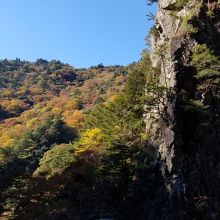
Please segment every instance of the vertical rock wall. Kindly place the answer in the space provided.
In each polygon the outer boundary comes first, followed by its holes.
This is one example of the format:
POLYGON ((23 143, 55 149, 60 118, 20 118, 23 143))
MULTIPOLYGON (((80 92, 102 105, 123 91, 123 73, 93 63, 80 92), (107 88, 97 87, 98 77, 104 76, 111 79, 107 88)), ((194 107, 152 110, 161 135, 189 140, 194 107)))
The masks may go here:
POLYGON ((220 111, 219 86, 205 86, 206 82, 199 82, 194 75, 194 69, 189 64, 195 44, 206 44, 209 48, 213 50, 216 56, 220 56, 220 9, 218 1, 200 1, 196 0, 188 1, 182 5, 178 4, 178 0, 159 0, 155 27, 151 35, 152 50, 151 55, 153 66, 160 71, 160 82, 167 86, 168 91, 164 97, 165 105, 161 105, 161 109, 160 113, 157 112, 146 114, 147 129, 151 134, 151 143, 156 147, 166 190, 167 196, 163 204, 162 211, 163 215, 152 218, 169 219, 220 219, 220 111), (209 103, 205 103, 208 109, 205 113, 197 109, 192 111, 186 110, 189 102, 195 100, 204 104, 205 100, 209 103), (207 16, 207 11, 212 10, 212 16, 207 16))

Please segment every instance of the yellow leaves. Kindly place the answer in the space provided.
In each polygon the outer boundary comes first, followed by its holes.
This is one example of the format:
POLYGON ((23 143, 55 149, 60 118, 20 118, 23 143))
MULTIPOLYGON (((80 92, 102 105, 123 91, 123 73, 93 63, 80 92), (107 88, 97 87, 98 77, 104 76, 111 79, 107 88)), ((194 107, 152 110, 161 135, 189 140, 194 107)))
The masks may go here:
POLYGON ((114 94, 111 94, 111 96, 107 97, 107 102, 109 103, 113 102, 117 99, 118 95, 114 94))
MULTIPOLYGON (((23 112, 20 117, 8 119, 4 120, 0 126, 0 146, 6 147, 12 145, 15 139, 25 131, 34 129, 36 127, 50 116, 54 115, 58 115, 62 117, 68 126, 76 128, 80 128, 81 121, 83 123, 85 117, 82 111, 75 109, 76 105, 76 100, 72 99, 72 98, 65 94, 54 98, 48 101, 40 102, 36 104, 30 109, 23 112)), ((14 99, 10 100, 9 99, 5 100, 1 100, 1 105, 5 110, 10 111, 15 111, 20 108, 24 107, 25 105, 22 100, 14 99)))
POLYGON ((81 153, 85 151, 90 150, 104 151, 105 149, 104 139, 105 139, 103 132, 98 128, 94 128, 92 129, 88 129, 82 133, 82 135, 80 139, 76 144, 76 153, 81 153))
POLYGON ((1 96, 5 97, 9 97, 13 95, 14 91, 14 90, 7 88, 3 89, 1 92, 1 96))
POLYGON ((8 147, 13 146, 13 145, 15 141, 16 140, 12 138, 12 139, 7 138, 4 142, 2 146, 3 148, 7 148, 8 147))
POLYGON ((56 107, 52 109, 51 112, 56 115, 60 115, 61 114, 63 110, 60 108, 56 107))
POLYGON ((87 162, 87 163, 92 164, 98 168, 96 169, 99 169, 101 164, 101 162, 107 153, 107 145, 106 145, 104 133, 98 128, 94 128, 92 129, 87 129, 87 130, 83 132, 81 137, 77 143, 75 143, 75 153, 76 157, 82 159, 87 162))
MULTIPOLYGON (((60 68, 59 71, 53 70, 49 68, 46 72, 37 65, 30 69, 25 64, 22 71, 20 71, 25 73, 20 76, 20 72, 15 71, 16 78, 19 78, 19 82, 15 89, 13 89, 6 83, 6 89, 2 88, 0 104, 4 114, 4 110, 11 113, 5 116, 12 118, 1 121, 0 128, 0 146, 6 147, 13 144, 14 140, 18 138, 23 132, 33 130, 48 118, 57 115, 69 126, 78 130, 82 128, 82 125, 90 109, 93 109, 94 105, 105 102, 106 106, 110 104, 107 103, 115 100, 117 93, 124 87, 123 84, 127 77, 125 76, 120 76, 120 71, 116 74, 118 67, 110 67, 86 70, 74 70, 69 66, 60 68), (46 88, 39 86, 42 83, 49 86, 46 88), (77 77, 74 82, 70 81, 74 78, 75 72, 77 77), (72 78, 69 81, 68 77, 72 78), (26 101, 19 100, 21 99, 26 101)), ((89 130, 82 135, 82 139, 79 144, 79 147, 93 149, 101 147, 104 145, 103 136, 100 130, 94 129, 96 130, 89 130)), ((61 64, 58 63, 50 65, 56 68, 61 64)), ((8 79, 15 78, 14 73, 10 73, 12 74, 8 79)))
POLYGON ((5 128, 4 130, 1 130, 0 137, 0 147, 1 145, 4 149, 5 148, 9 146, 12 146, 16 138, 22 134, 22 133, 26 131, 26 128, 22 125, 16 124, 18 125, 16 125, 12 127, 5 128))
POLYGON ((76 128, 80 128, 81 125, 79 124, 84 121, 85 117, 83 113, 83 111, 75 109, 77 108, 77 100, 72 98, 65 94, 62 95, 58 97, 56 97, 46 104, 51 108, 51 112, 54 114, 60 114, 65 122, 68 126, 76 128))
POLYGON ((47 106, 43 107, 42 108, 40 111, 41 113, 48 112, 52 109, 51 108, 47 106))
POLYGON ((27 104, 25 104, 22 100, 16 99, 11 99, 13 100, 7 99, 3 99, 5 100, 1 100, 1 105, 4 110, 8 112, 15 113, 19 111, 20 110, 28 108, 27 104))
POLYGON ((27 129, 28 128, 31 128, 35 126, 38 121, 37 118, 31 118, 33 119, 28 120, 26 124, 27 129))
POLYGON ((11 138, 10 135, 6 134, 4 134, 0 139, 1 146, 4 148, 8 148, 7 147, 12 145, 14 143, 15 139, 11 138))

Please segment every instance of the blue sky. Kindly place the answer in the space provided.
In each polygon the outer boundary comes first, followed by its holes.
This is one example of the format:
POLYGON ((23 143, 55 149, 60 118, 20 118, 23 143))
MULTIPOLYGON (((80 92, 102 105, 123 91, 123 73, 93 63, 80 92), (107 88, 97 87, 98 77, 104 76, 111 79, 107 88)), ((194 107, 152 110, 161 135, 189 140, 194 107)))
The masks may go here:
POLYGON ((148 20, 146 15, 151 11, 155 11, 155 7, 148 6, 146 0, 0 0, 0 26, 1 30, 0 37, 0 59, 8 58, 9 59, 21 58, 23 60, 34 61, 38 58, 43 58, 48 60, 55 59, 60 60, 65 63, 68 63, 76 67, 87 67, 101 63, 105 65, 112 65, 116 64, 125 65, 138 60, 141 52, 145 47, 144 39, 152 24, 148 20))

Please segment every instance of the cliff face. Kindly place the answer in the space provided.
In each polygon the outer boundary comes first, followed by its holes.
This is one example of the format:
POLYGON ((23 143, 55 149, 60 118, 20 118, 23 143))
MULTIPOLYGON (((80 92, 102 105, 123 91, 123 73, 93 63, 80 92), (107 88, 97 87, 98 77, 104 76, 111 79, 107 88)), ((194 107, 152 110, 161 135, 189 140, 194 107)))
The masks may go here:
POLYGON ((151 143, 156 147, 158 154, 158 159, 166 190, 162 203, 162 214, 156 218, 167 219, 219 219, 220 215, 220 107, 219 76, 220 70, 218 61, 205 65, 201 72, 206 70, 207 74, 200 77, 198 75, 198 68, 193 60, 208 62, 209 56, 202 50, 195 55, 196 48, 202 47, 207 48, 215 59, 219 61, 220 49, 220 7, 218 1, 203 1, 194 0, 190 1, 168 0, 159 0, 155 26, 151 34, 151 41, 152 47, 151 58, 154 67, 160 71, 159 79, 161 84, 165 85, 166 91, 162 102, 159 106, 160 111, 155 111, 146 115, 147 129, 151 134, 151 143))

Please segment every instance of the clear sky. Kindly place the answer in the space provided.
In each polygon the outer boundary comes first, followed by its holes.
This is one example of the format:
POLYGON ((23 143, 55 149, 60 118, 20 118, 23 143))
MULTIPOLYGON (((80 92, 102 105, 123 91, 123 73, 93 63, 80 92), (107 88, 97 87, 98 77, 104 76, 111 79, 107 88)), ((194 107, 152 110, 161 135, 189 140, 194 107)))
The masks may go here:
POLYGON ((141 51, 146 47, 144 39, 152 24, 148 19, 146 15, 151 11, 155 11, 155 7, 151 7, 147 5, 147 0, 0 0, 0 59, 10 59, 21 58, 21 60, 35 61, 38 57, 49 60, 54 59, 60 60, 65 63, 68 63, 76 67, 87 67, 101 63, 105 65, 112 65, 116 64, 125 65, 135 61, 139 60, 141 51))

